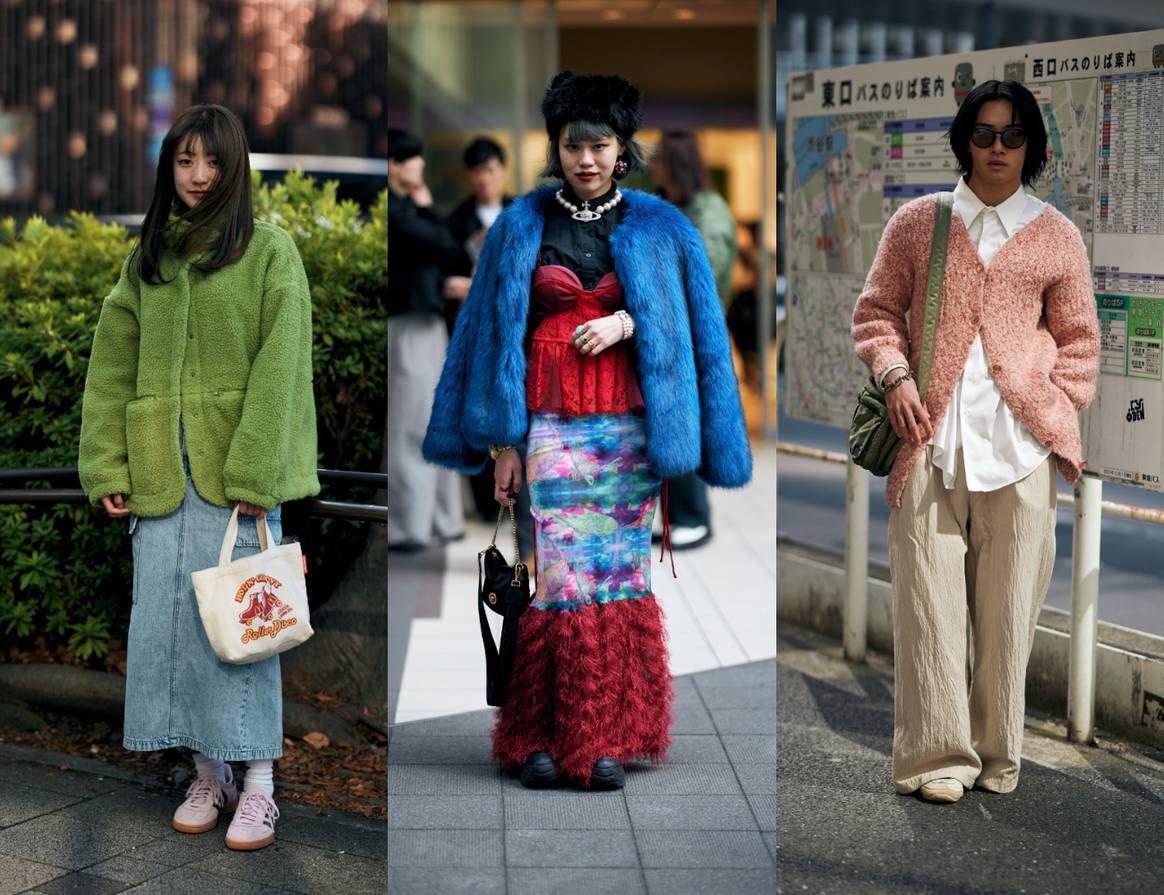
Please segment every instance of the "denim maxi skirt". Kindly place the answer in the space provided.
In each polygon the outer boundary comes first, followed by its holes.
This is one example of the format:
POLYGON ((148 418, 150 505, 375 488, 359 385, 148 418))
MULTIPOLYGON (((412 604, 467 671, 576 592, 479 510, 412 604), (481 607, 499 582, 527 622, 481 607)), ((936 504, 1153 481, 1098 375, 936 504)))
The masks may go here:
MULTIPOLYGON (((211 647, 201 621, 190 573, 216 565, 232 509, 210 504, 198 494, 190 477, 188 461, 183 450, 187 481, 184 500, 178 509, 163 517, 131 517, 130 528, 134 564, 133 601, 128 638, 123 746, 129 750, 148 751, 185 746, 222 762, 279 758, 282 754, 282 694, 279 656, 256 663, 237 665, 221 662, 211 647)), ((256 517, 240 514, 233 559, 261 552, 256 517)), ((266 513, 276 544, 282 535, 280 506, 266 513)))

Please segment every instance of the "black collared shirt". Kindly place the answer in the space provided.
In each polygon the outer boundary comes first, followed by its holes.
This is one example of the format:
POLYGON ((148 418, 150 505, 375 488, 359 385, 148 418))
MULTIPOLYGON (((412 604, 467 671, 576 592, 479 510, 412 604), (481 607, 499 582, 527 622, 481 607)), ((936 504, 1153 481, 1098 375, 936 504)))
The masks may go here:
MULTIPOLYGON (((577 274, 584 288, 589 290, 594 288, 603 275, 615 269, 609 243, 610 237, 620 222, 624 206, 622 202, 606 212, 597 220, 586 222, 574 220, 571 212, 551 196, 545 205, 545 223, 540 251, 540 263, 566 266, 577 274)), ((613 183, 609 191, 588 203, 592 210, 614 198, 616 187, 613 183)), ((583 201, 577 198, 568 184, 562 184, 564 198, 579 209, 583 208, 583 201)))

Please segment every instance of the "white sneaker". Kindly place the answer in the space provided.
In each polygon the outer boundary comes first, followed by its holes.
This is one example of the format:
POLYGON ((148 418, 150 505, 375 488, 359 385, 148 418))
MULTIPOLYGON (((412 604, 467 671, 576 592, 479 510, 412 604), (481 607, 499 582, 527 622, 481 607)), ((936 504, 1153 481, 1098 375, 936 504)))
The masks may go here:
POLYGON ((274 841, 275 823, 279 816, 279 812, 274 802, 262 791, 245 791, 241 794, 235 814, 228 829, 225 842, 228 847, 235 850, 255 850, 265 847, 274 841))
POLYGON ((921 797, 928 801, 939 803, 953 803, 959 801, 963 795, 964 789, 960 781, 953 778, 937 778, 921 785, 920 790, 921 797))
POLYGON ((198 777, 187 789, 185 801, 176 809, 172 822, 173 829, 181 832, 194 834, 206 832, 215 827, 221 810, 234 810, 238 801, 238 791, 233 779, 230 763, 225 763, 226 783, 221 782, 217 777, 198 777))
POLYGON ((670 528, 670 539, 672 547, 676 550, 692 549, 708 542, 711 537, 710 528, 705 525, 690 527, 679 526, 670 528))

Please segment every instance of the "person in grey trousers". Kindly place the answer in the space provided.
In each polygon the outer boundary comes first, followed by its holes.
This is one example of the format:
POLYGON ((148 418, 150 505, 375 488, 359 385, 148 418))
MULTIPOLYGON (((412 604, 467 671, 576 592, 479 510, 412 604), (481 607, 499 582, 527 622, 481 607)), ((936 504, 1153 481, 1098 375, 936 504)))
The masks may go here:
POLYGON ((464 532, 460 482, 456 473, 424 462, 420 447, 428 424, 432 399, 446 354, 449 337, 442 313, 443 266, 461 248, 432 208, 432 195, 424 181, 423 142, 417 137, 399 129, 389 129, 389 212, 388 243, 389 261, 387 358, 388 364, 388 549, 413 552, 433 544, 461 538, 464 532))

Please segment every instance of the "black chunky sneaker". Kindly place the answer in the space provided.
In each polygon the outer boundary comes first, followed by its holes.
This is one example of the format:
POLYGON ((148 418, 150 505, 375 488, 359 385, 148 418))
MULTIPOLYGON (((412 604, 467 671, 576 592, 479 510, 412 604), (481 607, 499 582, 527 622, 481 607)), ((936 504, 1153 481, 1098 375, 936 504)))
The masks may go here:
POLYGON ((625 784, 625 773, 622 764, 613 758, 601 757, 594 763, 590 780, 590 788, 595 789, 615 789, 622 788, 625 784))
POLYGON ((558 774, 557 769, 551 756, 546 751, 532 753, 526 760, 521 770, 520 777, 521 784, 528 788, 545 788, 557 784, 558 774))

